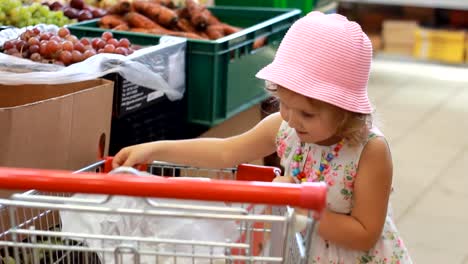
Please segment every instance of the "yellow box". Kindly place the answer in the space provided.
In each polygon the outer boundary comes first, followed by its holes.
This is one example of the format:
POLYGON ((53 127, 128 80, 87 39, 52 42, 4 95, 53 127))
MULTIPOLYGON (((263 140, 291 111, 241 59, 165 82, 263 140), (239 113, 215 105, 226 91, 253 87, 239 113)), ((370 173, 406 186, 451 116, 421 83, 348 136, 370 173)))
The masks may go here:
POLYGON ((459 30, 442 30, 420 29, 415 32, 415 44, 413 53, 414 57, 423 59, 434 60, 450 63, 463 63, 465 58, 465 52, 466 32, 459 30))
POLYGON ((468 65, 468 37, 465 43, 465 48, 466 52, 465 57, 465 63, 467 63, 468 65))

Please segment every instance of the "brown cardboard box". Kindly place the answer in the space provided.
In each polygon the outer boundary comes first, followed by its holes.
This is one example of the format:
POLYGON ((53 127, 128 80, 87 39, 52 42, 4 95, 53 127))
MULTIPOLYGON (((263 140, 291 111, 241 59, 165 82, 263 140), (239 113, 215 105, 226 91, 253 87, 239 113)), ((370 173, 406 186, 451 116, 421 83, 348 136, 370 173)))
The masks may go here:
MULTIPOLYGON (((0 85, 0 166, 7 167, 21 167, 76 170, 94 162, 102 155, 107 155, 111 118, 113 91, 113 82, 107 80, 100 79, 83 82, 59 85, 24 85, 16 86, 0 85)), ((57 215, 54 213, 33 222, 37 229, 45 229, 56 223, 52 220, 57 220, 57 215)), ((16 220, 18 224, 39 214, 39 210, 25 209, 26 210, 17 209, 16 220)), ((0 208, 0 233, 10 227, 7 208, 0 208)), ((0 182, 0 198, 8 197, 13 193, 22 192, 19 190, 1 190, 0 182)))
POLYGON ((383 24, 382 34, 384 45, 388 45, 397 43, 400 44, 405 43, 409 44, 413 44, 415 40, 415 35, 416 31, 419 27, 418 23, 415 21, 391 20, 386 20, 383 24))
POLYGON ((410 57, 413 55, 414 45, 404 44, 392 44, 388 45, 385 45, 383 51, 384 52, 388 54, 399 55, 410 57))
POLYGON ((0 123, 3 127, 0 131, 0 166, 76 170, 97 160, 100 154, 98 150, 101 136, 105 137, 104 155, 107 150, 109 139, 112 102, 113 82, 99 79, 89 81, 60 85, 26 85, 14 86, 0 85, 0 123))
POLYGON ((386 20, 383 24, 382 38, 383 44, 383 51, 386 53, 407 56, 412 56, 415 40, 415 34, 419 27, 418 23, 415 21, 391 20, 386 20))

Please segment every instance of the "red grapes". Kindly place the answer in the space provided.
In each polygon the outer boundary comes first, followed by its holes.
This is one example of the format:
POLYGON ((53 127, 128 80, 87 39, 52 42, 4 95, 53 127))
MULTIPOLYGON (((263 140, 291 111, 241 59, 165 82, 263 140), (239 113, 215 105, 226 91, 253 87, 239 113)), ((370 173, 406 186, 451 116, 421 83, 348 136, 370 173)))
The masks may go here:
POLYGON ((135 51, 128 39, 124 38, 119 40, 114 38, 112 33, 107 31, 102 34, 100 38, 95 38, 91 39, 85 38, 78 39, 76 36, 72 35, 68 29, 63 27, 58 30, 57 34, 42 32, 37 28, 31 30, 27 30, 17 39, 6 41, 3 46, 3 52, 9 55, 29 59, 38 62, 49 63, 53 63, 66 66, 75 63, 80 62, 99 53, 112 53, 124 55, 129 55, 135 51))

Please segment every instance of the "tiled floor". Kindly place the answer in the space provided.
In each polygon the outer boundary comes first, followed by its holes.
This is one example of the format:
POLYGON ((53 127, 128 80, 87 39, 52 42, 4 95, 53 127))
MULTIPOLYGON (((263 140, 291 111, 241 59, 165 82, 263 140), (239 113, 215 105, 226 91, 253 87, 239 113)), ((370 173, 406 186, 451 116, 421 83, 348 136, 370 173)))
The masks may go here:
POLYGON ((394 184, 395 190, 392 201, 397 224, 415 263, 432 264, 448 263, 452 264, 468 264, 468 68, 454 67, 416 63, 400 62, 377 59, 372 68, 369 91, 371 98, 376 106, 382 129, 386 135, 392 148, 394 164, 394 184))

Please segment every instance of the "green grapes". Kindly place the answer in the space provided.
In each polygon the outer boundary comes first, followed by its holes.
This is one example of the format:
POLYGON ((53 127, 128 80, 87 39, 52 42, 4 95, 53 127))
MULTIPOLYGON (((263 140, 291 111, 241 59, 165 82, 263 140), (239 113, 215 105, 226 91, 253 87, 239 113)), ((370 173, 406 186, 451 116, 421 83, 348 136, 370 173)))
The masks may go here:
POLYGON ((30 5, 23 5, 21 0, 2 0, 2 5, 0 5, 0 25, 10 26, 14 26, 20 28, 28 26, 31 26, 43 23, 46 24, 54 24, 58 26, 63 26, 75 22, 75 21, 70 19, 65 16, 62 11, 51 11, 48 6, 41 5, 40 3, 33 3, 30 5))

